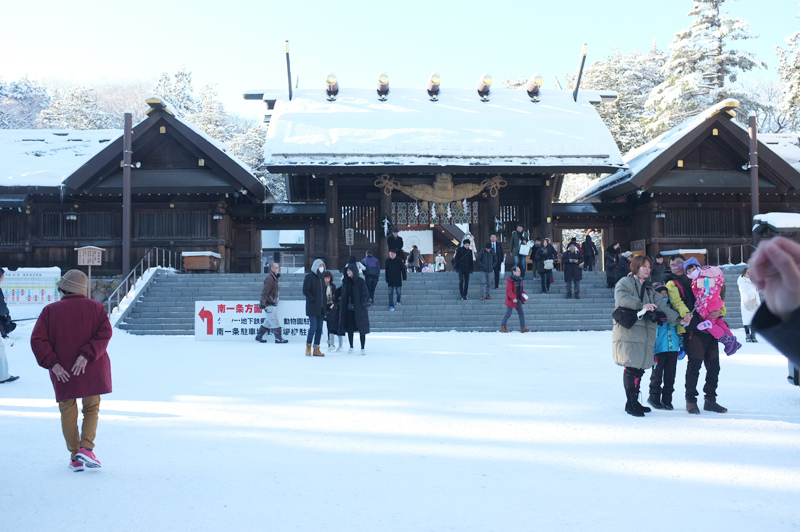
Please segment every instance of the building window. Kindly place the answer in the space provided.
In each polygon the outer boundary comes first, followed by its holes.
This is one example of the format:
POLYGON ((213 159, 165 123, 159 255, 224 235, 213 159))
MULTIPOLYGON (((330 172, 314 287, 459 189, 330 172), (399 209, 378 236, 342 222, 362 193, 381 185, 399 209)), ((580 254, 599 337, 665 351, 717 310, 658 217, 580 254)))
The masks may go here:
POLYGON ((41 238, 45 239, 82 238, 114 238, 118 236, 115 226, 115 216, 113 212, 80 212, 75 220, 67 220, 64 212, 49 212, 41 213, 41 238))
POLYGON ((341 232, 340 239, 345 242, 346 238, 345 230, 349 228, 355 229, 354 240, 356 244, 363 243, 375 244, 376 240, 378 221, 377 217, 378 213, 377 207, 372 205, 341 205, 341 232))
POLYGON ((135 222, 135 238, 146 239, 171 238, 208 238, 209 234, 210 217, 208 212, 204 211, 141 211, 136 213, 135 222))
POLYGON ((19 218, 21 215, 12 212, 0 213, 0 245, 15 245, 20 243, 21 239, 19 233, 19 218))

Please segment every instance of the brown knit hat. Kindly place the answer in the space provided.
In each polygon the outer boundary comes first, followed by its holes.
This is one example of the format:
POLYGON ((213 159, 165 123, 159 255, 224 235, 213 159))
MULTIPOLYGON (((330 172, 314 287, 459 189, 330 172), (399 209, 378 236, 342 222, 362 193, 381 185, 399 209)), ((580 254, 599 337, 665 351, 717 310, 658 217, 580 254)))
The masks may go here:
POLYGON ((86 274, 79 270, 68 270, 56 284, 63 292, 73 294, 86 295, 88 282, 86 274))

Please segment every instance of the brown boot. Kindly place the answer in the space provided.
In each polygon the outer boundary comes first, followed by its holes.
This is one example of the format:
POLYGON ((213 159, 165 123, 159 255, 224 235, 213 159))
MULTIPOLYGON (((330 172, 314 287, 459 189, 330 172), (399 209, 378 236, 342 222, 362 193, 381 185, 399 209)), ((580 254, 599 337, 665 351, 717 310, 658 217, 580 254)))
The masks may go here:
POLYGON ((326 356, 325 355, 325 354, 320 351, 320 347, 317 345, 316 344, 313 348, 313 356, 322 357, 326 356))
POLYGON ((687 401, 686 405, 686 409, 687 413, 694 414, 700 414, 700 411, 698 407, 696 402, 689 402, 687 401))
POLYGON ((500 332, 503 333, 510 333, 505 325, 502 325, 500 329, 500 332))
POLYGON ((307 356, 311 356, 312 354, 311 347, 312 349, 312 344, 308 343, 306 345, 305 355, 307 356))
POLYGON ((530 329, 528 328, 521 328, 520 331, 522 333, 530 332, 530 329))

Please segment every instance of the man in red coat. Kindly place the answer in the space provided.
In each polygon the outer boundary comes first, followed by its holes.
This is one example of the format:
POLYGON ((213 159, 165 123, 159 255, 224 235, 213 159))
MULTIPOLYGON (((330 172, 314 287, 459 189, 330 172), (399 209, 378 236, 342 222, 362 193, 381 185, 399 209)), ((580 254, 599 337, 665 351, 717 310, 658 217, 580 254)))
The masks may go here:
POLYGON ((61 414, 62 431, 71 455, 70 468, 75 471, 82 471, 84 467, 99 468, 101 464, 93 452, 99 412, 100 395, 112 392, 110 363, 106 349, 112 334, 112 329, 103 305, 86 297, 88 280, 82 271, 70 270, 56 283, 62 297, 60 301, 47 305, 39 316, 31 336, 31 347, 39 365, 49 371, 61 414), (83 423, 79 434, 77 424, 78 410, 76 401, 78 397, 82 399, 83 423))

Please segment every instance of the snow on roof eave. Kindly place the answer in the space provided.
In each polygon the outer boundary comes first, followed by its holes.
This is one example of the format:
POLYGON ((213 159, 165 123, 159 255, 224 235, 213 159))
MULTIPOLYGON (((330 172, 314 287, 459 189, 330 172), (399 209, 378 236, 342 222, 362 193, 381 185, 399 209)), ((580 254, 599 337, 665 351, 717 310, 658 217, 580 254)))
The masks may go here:
MULTIPOLYGON (((628 170, 621 170, 603 178, 580 193, 573 201, 588 201, 599 196, 605 191, 628 182, 635 177, 637 173, 687 134, 697 128, 702 126, 705 122, 721 113, 726 113, 731 117, 735 117, 733 110, 739 106, 739 102, 734 99, 726 99, 705 110, 697 116, 689 118, 666 132, 645 144, 627 153, 622 159, 628 164, 628 170)), ((629 189, 609 199, 615 199, 630 192, 629 189)))
POLYGON ((311 156, 325 157, 329 161, 344 160, 355 165, 367 158, 385 159, 393 162, 418 155, 459 160, 518 157, 526 158, 532 152, 545 156, 562 157, 601 154, 612 169, 622 167, 624 162, 613 138, 592 104, 580 98, 578 102, 572 100, 571 92, 554 90, 543 93, 538 103, 533 103, 524 90, 499 90, 491 92, 489 102, 481 102, 474 90, 454 89, 442 93, 436 102, 431 102, 424 90, 394 88, 385 102, 378 102, 374 90, 356 89, 340 93, 335 101, 327 101, 321 91, 299 90, 291 102, 282 101, 277 103, 267 134, 264 153, 268 165, 282 164, 289 157, 294 164, 307 163, 311 156))

